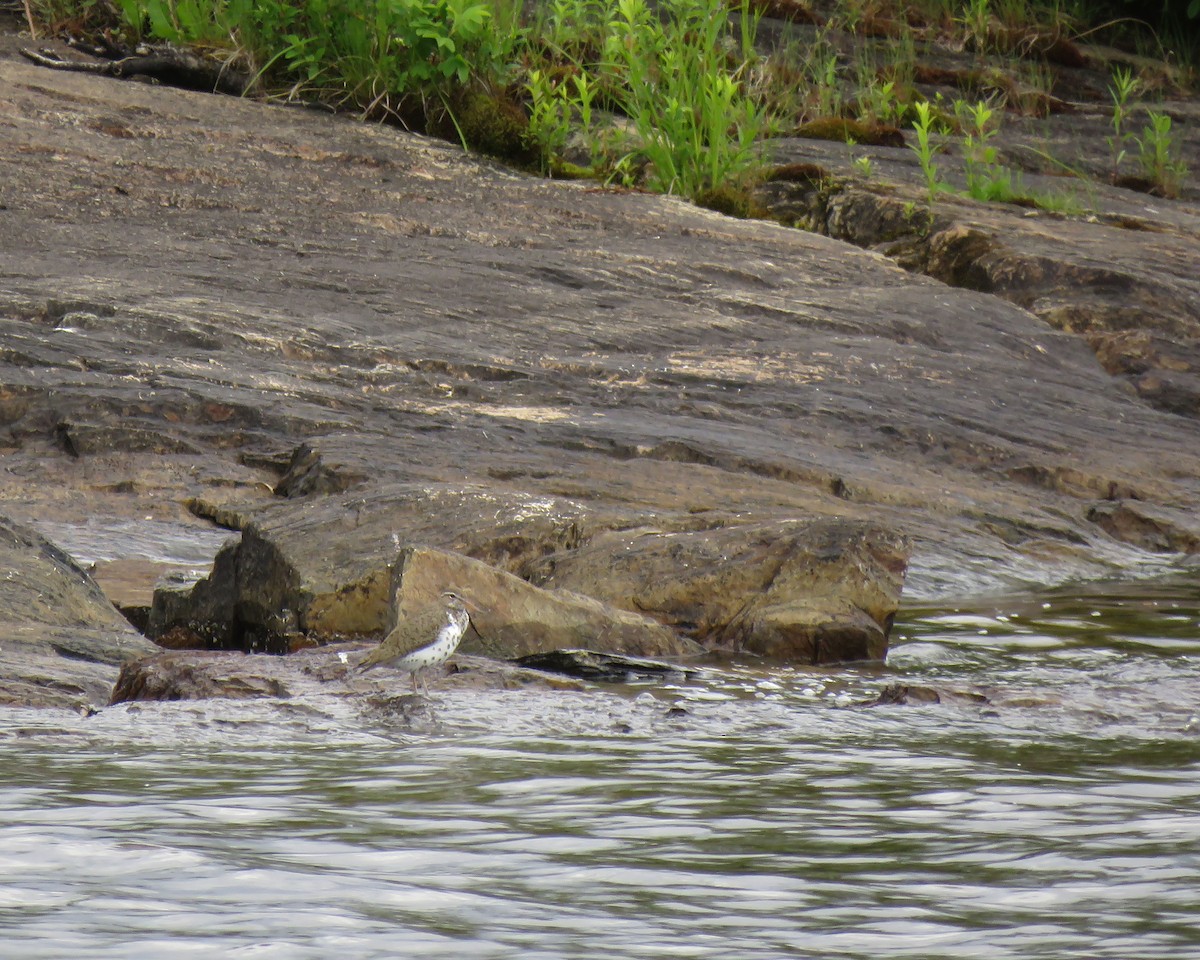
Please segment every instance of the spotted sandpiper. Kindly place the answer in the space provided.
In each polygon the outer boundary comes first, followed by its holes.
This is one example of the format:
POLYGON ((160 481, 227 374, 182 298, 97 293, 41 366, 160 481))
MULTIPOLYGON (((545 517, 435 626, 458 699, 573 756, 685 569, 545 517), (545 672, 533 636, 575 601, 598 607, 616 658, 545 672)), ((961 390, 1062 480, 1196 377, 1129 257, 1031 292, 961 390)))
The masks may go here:
POLYGON ((355 668, 360 672, 382 664, 412 672, 413 692, 417 692, 418 673, 422 668, 443 663, 455 652, 469 624, 468 610, 462 598, 452 592, 443 592, 437 601, 426 605, 401 621, 355 668))

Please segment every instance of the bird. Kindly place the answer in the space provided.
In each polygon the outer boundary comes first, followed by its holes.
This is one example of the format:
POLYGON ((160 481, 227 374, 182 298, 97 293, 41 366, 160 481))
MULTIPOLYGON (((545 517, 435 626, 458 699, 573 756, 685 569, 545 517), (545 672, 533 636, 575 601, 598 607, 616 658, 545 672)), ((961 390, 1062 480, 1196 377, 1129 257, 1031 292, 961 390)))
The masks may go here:
POLYGON ((448 591, 441 594, 438 600, 424 606, 398 623, 378 645, 357 665, 356 672, 360 673, 379 665, 392 666, 412 673, 413 693, 417 692, 418 674, 422 668, 445 662, 456 650, 470 622, 466 604, 457 594, 448 591))

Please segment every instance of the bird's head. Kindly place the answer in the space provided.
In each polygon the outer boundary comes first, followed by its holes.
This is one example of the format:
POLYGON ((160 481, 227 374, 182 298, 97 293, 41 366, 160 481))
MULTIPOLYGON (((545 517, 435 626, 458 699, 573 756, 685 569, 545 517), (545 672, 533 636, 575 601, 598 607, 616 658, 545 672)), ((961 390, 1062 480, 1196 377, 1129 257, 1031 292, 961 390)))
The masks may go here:
POLYGON ((452 591, 446 591, 441 594, 442 600, 449 604, 460 604, 470 610, 478 612, 478 607, 458 594, 452 591))

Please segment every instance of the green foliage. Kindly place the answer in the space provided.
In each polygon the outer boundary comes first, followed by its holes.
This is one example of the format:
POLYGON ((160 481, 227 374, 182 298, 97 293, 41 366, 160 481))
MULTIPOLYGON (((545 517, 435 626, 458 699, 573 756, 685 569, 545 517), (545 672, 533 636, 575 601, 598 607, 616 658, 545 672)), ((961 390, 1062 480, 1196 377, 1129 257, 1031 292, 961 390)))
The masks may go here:
POLYGON ((1107 138, 1112 158, 1112 179, 1116 179, 1119 174, 1120 166, 1126 154, 1126 148, 1133 135, 1124 128, 1129 114, 1129 102, 1140 84, 1130 68, 1117 68, 1114 72, 1108 88, 1114 104, 1112 117, 1110 123, 1114 132, 1112 136, 1107 138))
POLYGON ((650 187, 691 197, 747 178, 760 166, 758 140, 768 127, 767 111, 748 94, 744 80, 748 63, 754 58, 753 43, 757 22, 743 3, 738 46, 722 0, 666 0, 654 11, 642 0, 618 0, 613 9, 592 0, 554 0, 543 35, 551 58, 562 66, 553 74, 547 69, 530 70, 526 86, 531 102, 531 132, 542 144, 547 169, 554 167, 570 133, 577 128, 591 149, 593 164, 599 166, 613 139, 595 123, 595 105, 601 101, 613 112, 628 118, 633 132, 628 152, 607 162, 610 169, 626 168, 634 151, 646 159, 650 187))
POLYGON ((957 20, 961 26, 964 34, 964 42, 981 52, 985 52, 988 48, 991 19, 991 13, 988 0, 966 0, 962 5, 962 11, 957 20))
POLYGON ((453 94, 475 78, 487 81, 497 76, 512 43, 492 28, 490 5, 482 0, 116 0, 128 32, 180 44, 233 47, 265 74, 337 101, 354 105, 371 115, 395 114, 407 102, 449 104, 453 94))
POLYGON ((633 122, 643 150, 651 162, 650 182, 655 188, 688 196, 742 174, 757 162, 757 137, 767 127, 761 108, 741 92, 739 73, 728 68, 722 46, 728 31, 723 5, 712 0, 669 0, 661 6, 665 22, 641 0, 619 0, 604 43, 605 65, 620 79, 620 108, 633 122))
POLYGON ((1147 115, 1150 122, 1144 127, 1142 136, 1136 138, 1139 151, 1139 161, 1143 170, 1164 196, 1177 197, 1181 183, 1187 172, 1187 167, 1176 150, 1171 117, 1163 113, 1151 110, 1147 115))
POLYGON ((941 180, 938 168, 933 158, 940 148, 931 141, 935 117, 931 105, 927 100, 914 104, 915 118, 912 125, 918 141, 909 147, 914 151, 926 180, 928 202, 932 206, 938 192, 945 189, 945 185, 941 180))
POLYGON ((1020 194, 1010 170, 998 162, 996 149, 990 142, 999 130, 999 119, 991 106, 984 100, 971 105, 964 101, 956 101, 954 105, 955 115, 963 132, 963 152, 967 191, 970 196, 983 201, 1008 201, 1020 194))
MULTIPOLYGON (((821 123, 838 130, 839 139, 871 144, 900 134, 888 125, 910 122, 930 204, 950 187, 940 178, 937 137, 960 133, 967 193, 977 199, 1032 201, 1048 208, 1070 209, 1072 198, 1025 196, 1018 175, 1000 163, 993 141, 1003 112, 995 101, 914 103, 915 39, 974 48, 980 57, 974 75, 1009 74, 989 66, 1003 50, 1028 53, 1031 30, 1060 34, 1066 17, 1058 0, 913 0, 903 6, 879 0, 840 0, 823 27, 760 58, 754 44, 759 20, 746 0, 543 0, 526 18, 524 0, 31 0, 33 20, 78 32, 116 29, 127 40, 162 40, 208 50, 248 65, 268 90, 354 107, 367 117, 390 118, 469 142, 559 176, 585 173, 700 199, 719 209, 741 209, 746 186, 761 170, 760 141, 782 126, 815 136, 821 123), (849 58, 835 30, 872 30, 881 16, 899 24, 888 43, 861 43, 849 58)), ((1164 194, 1175 195, 1186 172, 1169 116, 1151 111, 1140 137, 1128 125, 1141 84, 1129 70, 1117 70, 1109 87, 1114 106, 1109 141, 1114 179, 1131 153, 1164 194)), ((1028 84, 992 83, 1014 107, 1044 113, 1054 78, 1048 67, 1026 67, 1028 84)), ((873 161, 864 155, 853 161, 860 175, 871 177, 873 161)), ((1190 0, 1189 16, 1200 16, 1200 0, 1190 0)))

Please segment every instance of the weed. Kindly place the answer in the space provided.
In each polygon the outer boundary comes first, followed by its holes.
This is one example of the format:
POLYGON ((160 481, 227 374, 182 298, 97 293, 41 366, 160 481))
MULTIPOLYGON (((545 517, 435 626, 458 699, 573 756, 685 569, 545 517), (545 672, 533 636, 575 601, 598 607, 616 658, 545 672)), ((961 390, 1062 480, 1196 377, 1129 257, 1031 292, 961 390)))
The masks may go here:
POLYGON ((1110 123, 1113 129, 1113 135, 1106 138, 1112 157, 1111 178, 1114 182, 1118 178, 1120 166, 1127 153, 1127 146, 1135 136, 1124 128, 1129 115, 1129 101, 1137 91, 1140 84, 1130 68, 1117 68, 1114 72, 1108 88, 1114 104, 1112 117, 1110 123))
POLYGON ((1139 161, 1144 172, 1164 196, 1177 198, 1182 181, 1188 172, 1186 164, 1177 154, 1170 115, 1152 110, 1147 113, 1149 123, 1144 127, 1142 136, 1135 138, 1139 153, 1139 161))
MULTIPOLYGON (((691 196, 729 180, 743 179, 760 164, 758 138, 768 127, 767 111, 743 92, 742 83, 744 64, 731 71, 724 52, 729 30, 722 0, 669 0, 653 13, 643 0, 618 0, 613 18, 609 22, 604 51, 605 67, 613 71, 620 83, 619 107, 633 122, 651 166, 650 184, 658 190, 691 196)), ((743 13, 743 45, 752 43, 758 20, 743 13)))
POLYGON ((933 205, 937 193, 945 188, 933 158, 940 148, 931 142, 932 127, 935 120, 931 104, 926 100, 913 105, 916 116, 912 124, 917 140, 916 145, 910 144, 910 148, 916 153, 921 169, 925 177, 929 206, 933 205))
POLYGON ((1009 169, 998 163, 996 148, 991 143, 999 128, 999 121, 991 105, 984 100, 971 105, 964 101, 956 101, 954 105, 955 114, 963 133, 964 147, 963 152, 967 191, 970 196, 983 201, 1009 201, 1018 194, 1018 188, 1009 169))
POLYGON ((988 48, 991 20, 990 0, 967 0, 963 3, 961 15, 956 19, 962 29, 964 47, 971 47, 981 54, 986 53, 988 48))
POLYGON ((560 154, 565 146, 571 131, 571 106, 565 83, 553 83, 546 72, 533 68, 527 75, 526 89, 530 99, 529 135, 539 145, 544 174, 550 170, 551 157, 560 154))

